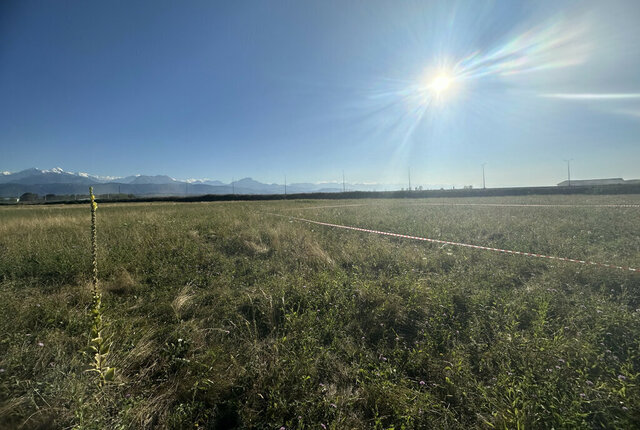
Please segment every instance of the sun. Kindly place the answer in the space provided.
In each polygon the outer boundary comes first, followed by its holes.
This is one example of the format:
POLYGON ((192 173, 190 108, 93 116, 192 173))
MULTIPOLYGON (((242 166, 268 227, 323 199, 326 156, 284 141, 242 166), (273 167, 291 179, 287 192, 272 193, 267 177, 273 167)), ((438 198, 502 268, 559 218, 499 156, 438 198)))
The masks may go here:
POLYGON ((449 76, 443 74, 436 76, 433 80, 430 85, 430 89, 437 94, 441 94, 451 87, 452 80, 449 76))

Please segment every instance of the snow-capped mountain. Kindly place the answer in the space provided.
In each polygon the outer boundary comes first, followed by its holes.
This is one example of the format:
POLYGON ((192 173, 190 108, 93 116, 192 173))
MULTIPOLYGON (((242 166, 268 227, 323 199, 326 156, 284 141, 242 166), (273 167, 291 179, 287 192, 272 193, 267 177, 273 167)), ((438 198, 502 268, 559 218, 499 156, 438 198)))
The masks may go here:
POLYGON ((97 182, 94 179, 88 176, 81 176, 75 173, 67 172, 60 168, 56 168, 49 170, 41 170, 36 168, 33 168, 14 173, 5 172, 0 178, 0 183, 16 183, 25 185, 28 184, 50 184, 54 183, 59 184, 65 183, 78 184, 89 184, 97 182))
MULTIPOLYGON (((4 170, 0 176, 0 197, 16 197, 26 192, 41 194, 87 194, 87 186, 93 186, 98 194, 173 195, 230 194, 280 194, 285 192, 285 186, 281 184, 265 184, 250 178, 245 178, 226 184, 220 181, 207 179, 196 179, 180 180, 164 175, 133 175, 125 177, 98 176, 83 172, 73 173, 58 167, 47 170, 32 168, 13 173, 4 170)), ((287 193, 329 192, 342 192, 342 183, 332 182, 315 183, 289 183, 286 188, 287 193)), ((346 184, 346 190, 374 190, 397 189, 397 187, 374 184, 346 184)))

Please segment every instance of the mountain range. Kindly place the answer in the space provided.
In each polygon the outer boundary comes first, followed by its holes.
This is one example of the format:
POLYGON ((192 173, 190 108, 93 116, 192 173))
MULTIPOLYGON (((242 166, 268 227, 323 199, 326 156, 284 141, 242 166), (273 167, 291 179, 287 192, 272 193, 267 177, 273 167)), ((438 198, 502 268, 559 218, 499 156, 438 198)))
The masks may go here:
MULTIPOLYGON (((82 172, 76 173, 68 172, 58 167, 48 170, 32 168, 17 172, 0 172, 0 197, 17 197, 27 192, 43 195, 52 194, 59 195, 88 194, 88 186, 93 186, 95 194, 129 194, 151 196, 162 196, 216 194, 280 194, 285 192, 285 185, 274 183, 270 184, 262 183, 251 178, 245 178, 226 184, 220 181, 200 179, 178 180, 165 175, 135 175, 124 177, 97 176, 82 172)), ((293 183, 286 186, 286 193, 331 192, 340 192, 343 188, 343 183, 330 182, 326 183, 293 183)), ((398 186, 375 184, 345 184, 346 190, 370 191, 388 189, 398 189, 398 186)))

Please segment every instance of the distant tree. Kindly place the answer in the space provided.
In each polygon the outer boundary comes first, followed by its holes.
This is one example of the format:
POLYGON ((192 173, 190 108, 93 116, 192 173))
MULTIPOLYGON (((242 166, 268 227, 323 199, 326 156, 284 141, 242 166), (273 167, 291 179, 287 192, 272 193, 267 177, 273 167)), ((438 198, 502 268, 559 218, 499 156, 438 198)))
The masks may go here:
POLYGON ((39 198, 38 194, 27 192, 21 195, 19 200, 22 202, 23 201, 35 201, 39 198))

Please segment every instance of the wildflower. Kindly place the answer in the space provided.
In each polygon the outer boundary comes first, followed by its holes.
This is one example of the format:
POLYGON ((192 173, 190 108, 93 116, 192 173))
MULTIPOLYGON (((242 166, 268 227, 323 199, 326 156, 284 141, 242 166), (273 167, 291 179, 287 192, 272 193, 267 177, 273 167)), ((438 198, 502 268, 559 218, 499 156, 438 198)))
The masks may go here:
POLYGON ((423 380, 422 380, 418 383, 422 386, 423 386, 427 383, 423 380))
POLYGON ((592 381, 588 380, 587 379, 586 383, 588 386, 592 386, 594 385, 592 381))
POLYGON ((43 347, 44 345, 44 343, 43 342, 39 342, 36 344, 40 347, 43 347))
POLYGON ((281 426, 280 429, 281 430, 286 430, 286 427, 285 426, 281 426))
POLYGON ((325 424, 323 423, 320 424, 323 429, 326 429, 327 428, 325 424))
POLYGON ((620 374, 616 377, 620 380, 626 380, 626 377, 624 375, 620 374))
POLYGON ((565 360, 561 358, 557 360, 560 361, 558 362, 565 363, 565 360))
POLYGON ((5 369, 4 368, 0 368, 0 373, 4 373, 5 371, 5 369))
POLYGON ((334 408, 337 408, 337 405, 333 403, 331 403, 330 406, 334 408))
POLYGON ((627 411, 628 409, 628 407, 624 406, 623 405, 622 410, 627 411))
POLYGON ((586 398, 586 394, 584 393, 580 393, 580 397, 582 398, 586 398))

